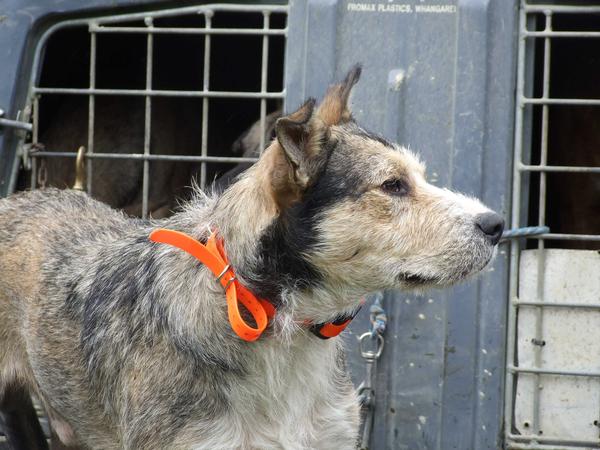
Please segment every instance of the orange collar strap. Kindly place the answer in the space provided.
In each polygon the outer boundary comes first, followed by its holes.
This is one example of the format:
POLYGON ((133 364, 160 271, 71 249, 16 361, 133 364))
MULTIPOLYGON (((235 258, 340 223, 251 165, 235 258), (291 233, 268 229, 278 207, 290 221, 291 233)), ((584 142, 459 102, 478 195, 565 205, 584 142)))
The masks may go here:
MULTIPOLYGON (((266 300, 258 298, 238 281, 225 253, 222 240, 213 232, 208 239, 205 245, 185 233, 166 229, 157 229, 150 234, 149 239, 154 242, 172 245, 190 254, 200 261, 210 270, 225 289, 229 321, 234 332, 242 339, 249 342, 257 340, 267 327, 268 321, 274 317, 276 311, 272 304, 266 300), (252 316, 256 324, 256 328, 249 324, 242 318, 239 308, 240 301, 252 316)), ((329 323, 312 325, 310 329, 315 335, 323 339, 334 337, 341 333, 358 312, 329 323)))
POLYGON ((174 230, 158 229, 150 234, 150 241, 172 245, 192 255, 204 264, 215 276, 224 288, 227 302, 228 318, 234 332, 242 339, 248 341, 254 341, 259 338, 264 331, 268 323, 268 319, 274 315, 275 311, 272 305, 265 300, 256 298, 253 294, 238 282, 225 254, 221 240, 217 238, 216 234, 212 233, 205 245, 186 234, 174 230), (240 301, 251 315, 256 323, 256 327, 251 326, 242 318, 239 308, 240 301))

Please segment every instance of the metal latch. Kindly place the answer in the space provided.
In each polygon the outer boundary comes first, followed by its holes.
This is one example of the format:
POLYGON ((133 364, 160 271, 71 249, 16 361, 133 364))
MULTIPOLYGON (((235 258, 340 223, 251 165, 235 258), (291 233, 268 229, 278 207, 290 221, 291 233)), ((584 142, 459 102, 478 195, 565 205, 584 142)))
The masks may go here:
POLYGON ((514 239, 523 237, 527 237, 536 236, 549 233, 550 232, 550 228, 546 226, 535 226, 531 227, 524 227, 513 229, 505 230, 502 235, 501 242, 504 242, 510 239, 514 239))
POLYGON ((4 110, 0 109, 0 127, 14 128, 27 131, 32 131, 33 127, 31 123, 19 121, 20 120, 12 120, 4 118, 4 110))

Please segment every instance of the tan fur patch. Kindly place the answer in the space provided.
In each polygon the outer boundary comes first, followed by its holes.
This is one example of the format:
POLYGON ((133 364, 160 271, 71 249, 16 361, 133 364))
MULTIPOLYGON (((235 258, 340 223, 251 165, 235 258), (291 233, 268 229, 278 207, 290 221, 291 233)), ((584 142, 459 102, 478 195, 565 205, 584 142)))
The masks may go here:
POLYGON ((329 126, 341 124, 349 121, 352 116, 348 106, 348 102, 351 91, 360 76, 361 70, 359 66, 355 66, 350 71, 343 82, 332 86, 328 90, 317 112, 317 116, 321 118, 325 124, 329 126))
POLYGON ((336 125, 349 120, 351 116, 350 112, 347 107, 342 96, 342 85, 335 85, 329 89, 325 97, 318 110, 318 115, 327 125, 336 125))

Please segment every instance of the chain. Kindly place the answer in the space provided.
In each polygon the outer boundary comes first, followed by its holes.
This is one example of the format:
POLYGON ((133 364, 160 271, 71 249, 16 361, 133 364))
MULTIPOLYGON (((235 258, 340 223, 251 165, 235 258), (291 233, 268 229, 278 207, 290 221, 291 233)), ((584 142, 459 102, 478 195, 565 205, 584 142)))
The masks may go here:
POLYGON ((357 392, 361 408, 361 417, 362 429, 359 446, 360 450, 368 450, 370 442, 370 437, 373 423, 375 404, 375 382, 377 365, 377 361, 381 355, 385 344, 384 335, 387 323, 387 316, 382 306, 383 294, 379 292, 373 295, 373 302, 370 308, 370 316, 371 330, 364 333, 358 337, 360 353, 365 362, 365 378, 358 388, 357 392))

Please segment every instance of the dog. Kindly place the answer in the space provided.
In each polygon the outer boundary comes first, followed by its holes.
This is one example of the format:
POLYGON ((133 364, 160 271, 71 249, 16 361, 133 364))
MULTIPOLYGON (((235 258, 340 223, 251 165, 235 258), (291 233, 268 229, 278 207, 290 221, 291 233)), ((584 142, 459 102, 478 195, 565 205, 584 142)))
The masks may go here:
MULTIPOLYGON (((51 427, 64 444, 105 449, 180 449, 355 448, 359 422, 358 401, 345 368, 342 340, 322 333, 326 326, 343 328, 367 293, 385 288, 419 290, 450 285, 482 270, 493 256, 503 228, 503 219, 474 199, 426 183, 424 165, 407 150, 359 127, 348 108, 348 98, 361 73, 356 65, 341 83, 331 86, 319 106, 311 98, 296 111, 276 121, 276 136, 257 162, 218 197, 199 193, 174 216, 159 221, 129 218, 81 192, 51 189, 19 193, 0 202, 0 392, 16 386, 36 393, 49 416, 51 427), (230 319, 228 307, 231 282, 270 306, 274 314, 266 327, 251 340, 242 339, 230 319), (184 234, 198 246, 217 237, 229 265, 218 276, 181 248, 148 238, 159 228, 184 234), (233 273, 224 288, 222 275, 233 273)), ((242 320, 258 329, 260 320, 243 315, 242 320)))
MULTIPOLYGON (((98 153, 142 153, 144 148, 144 113, 143 102, 136 98, 121 96, 96 98, 95 118, 94 151, 98 153)), ((130 159, 98 159, 92 161, 88 159, 87 164, 93 164, 91 194, 98 200, 120 209, 133 216, 142 216, 142 195, 143 161, 130 159)), ((177 125, 198 119, 199 113, 193 104, 168 98, 158 98, 152 104, 152 124, 149 138, 151 153, 171 156, 178 153, 186 156, 200 153, 200 139, 194 131, 177 125)), ((87 145, 87 99, 73 96, 62 99, 40 134, 40 141, 47 151, 72 151, 83 145, 87 145)), ((197 169, 196 165, 179 161, 152 161, 149 166, 148 212, 155 218, 167 217, 176 205, 177 199, 186 195, 185 187, 197 169)), ((40 160, 40 177, 44 173, 44 184, 49 187, 65 188, 73 184, 74 174, 71 161, 63 158, 49 157, 40 160)), ((211 135, 211 144, 215 147, 219 138, 211 135)))

